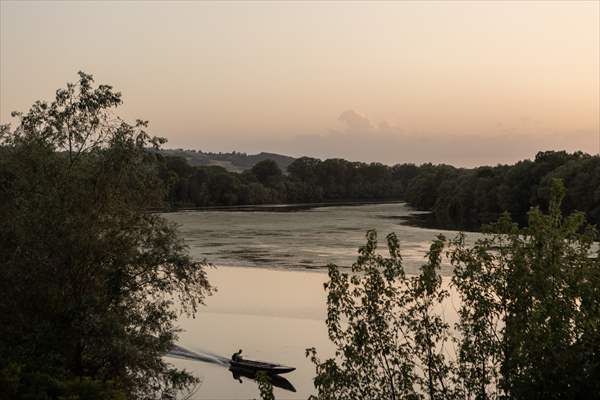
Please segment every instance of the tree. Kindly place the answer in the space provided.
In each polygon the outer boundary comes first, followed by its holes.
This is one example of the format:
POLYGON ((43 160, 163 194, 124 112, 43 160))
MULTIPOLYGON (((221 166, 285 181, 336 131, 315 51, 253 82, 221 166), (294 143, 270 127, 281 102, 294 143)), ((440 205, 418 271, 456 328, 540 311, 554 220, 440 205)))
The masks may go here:
POLYGON ((326 321, 330 338, 337 348, 334 359, 320 361, 315 348, 307 349, 307 354, 316 366, 317 375, 315 381, 319 399, 383 399, 416 398, 414 366, 410 354, 410 342, 404 339, 403 320, 408 288, 401 262, 397 238, 392 234, 388 236, 389 258, 376 254, 377 239, 375 231, 369 231, 366 245, 360 248, 358 260, 352 267, 352 274, 341 272, 336 265, 329 265, 329 282, 324 285, 328 295, 327 300, 328 312, 326 321))
POLYGON ((251 172, 255 175, 259 182, 266 185, 269 185, 276 182, 276 180, 282 176, 282 172, 276 162, 270 159, 266 159, 257 163, 251 168, 251 172))
POLYGON ((206 295, 211 292, 202 263, 191 260, 174 227, 160 216, 146 210, 162 205, 165 193, 158 171, 157 150, 165 140, 147 135, 144 120, 131 125, 113 116, 111 110, 121 104, 121 95, 106 84, 93 88, 92 76, 79 72, 79 82, 57 91, 55 100, 50 103, 37 101, 26 114, 14 113, 19 122, 14 130, 5 124, 0 131, 0 293, 0 375, 15 378, 1 382, 20 397, 39 389, 39 396, 78 395, 77 390, 64 382, 86 379, 111 387, 130 398, 152 397, 193 384, 196 380, 186 372, 174 369, 161 358, 173 345, 177 331, 174 323, 179 311, 194 314, 206 295), (41 376, 52 385, 31 385, 41 376))
POLYGON ((316 177, 316 172, 320 165, 322 161, 317 159, 308 157, 302 157, 295 160, 288 166, 287 170, 290 176, 305 183, 314 180, 316 177))
POLYGON ((434 241, 419 275, 408 277, 402 270, 398 242, 394 235, 388 235, 389 258, 376 251, 376 235, 371 231, 350 274, 342 272, 334 265, 329 267, 330 282, 326 283, 328 312, 327 323, 330 338, 337 348, 334 358, 320 361, 314 348, 306 350, 316 367, 315 385, 320 399, 420 398, 437 399, 593 399, 600 397, 600 251, 594 247, 599 237, 595 227, 586 224, 583 213, 574 213, 563 219, 560 208, 565 189, 559 180, 552 185, 549 208, 546 214, 536 207, 529 212, 528 228, 519 228, 507 214, 488 228, 489 234, 472 245, 467 245, 463 234, 448 242, 442 235, 434 241), (457 294, 452 303, 458 307, 458 320, 452 327, 443 319, 440 310, 448 306, 449 288, 457 294), (439 274, 444 255, 453 268, 451 280, 445 287, 439 274))

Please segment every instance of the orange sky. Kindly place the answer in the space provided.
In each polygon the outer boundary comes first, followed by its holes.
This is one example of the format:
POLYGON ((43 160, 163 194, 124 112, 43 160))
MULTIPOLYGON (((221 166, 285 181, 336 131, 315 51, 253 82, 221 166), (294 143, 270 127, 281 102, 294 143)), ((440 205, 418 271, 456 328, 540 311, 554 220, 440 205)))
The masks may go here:
POLYGON ((26 110, 35 99, 52 97, 54 90, 75 79, 78 69, 94 74, 98 83, 109 83, 123 92, 125 103, 120 113, 125 119, 149 119, 153 133, 168 137, 170 146, 216 151, 274 151, 288 154, 397 162, 449 162, 459 165, 494 164, 532 157, 539 149, 567 149, 598 153, 600 129, 600 1, 422 2, 370 3, 264 2, 16 2, 0 2, 0 122, 10 122, 10 110, 26 110))

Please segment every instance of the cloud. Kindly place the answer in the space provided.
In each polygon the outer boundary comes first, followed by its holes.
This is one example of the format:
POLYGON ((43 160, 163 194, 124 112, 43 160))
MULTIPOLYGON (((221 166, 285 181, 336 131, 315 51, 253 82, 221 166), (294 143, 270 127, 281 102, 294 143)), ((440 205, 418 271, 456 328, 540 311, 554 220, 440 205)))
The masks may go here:
POLYGON ((373 127, 370 120, 365 116, 353 110, 349 109, 341 113, 338 120, 346 124, 346 128, 347 132, 358 132, 365 133, 373 127))

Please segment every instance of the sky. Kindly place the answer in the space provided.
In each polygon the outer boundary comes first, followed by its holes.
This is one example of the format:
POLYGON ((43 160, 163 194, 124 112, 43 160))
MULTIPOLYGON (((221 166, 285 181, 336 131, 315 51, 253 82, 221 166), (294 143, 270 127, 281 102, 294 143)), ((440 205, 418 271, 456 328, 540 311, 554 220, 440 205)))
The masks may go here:
POLYGON ((539 150, 581 150, 595 155, 600 149, 600 1, 593 1, 341 2, 172 2, 150 1, 16 2, 0 1, 0 123, 11 122, 10 111, 26 111, 35 100, 52 98, 56 89, 77 80, 77 70, 93 74, 97 83, 109 84, 123 93, 124 102, 117 114, 128 120, 149 119, 151 133, 168 138, 167 147, 212 151, 275 152, 295 156, 334 157, 391 164, 403 162, 444 162, 460 166, 491 165, 534 157, 539 150))

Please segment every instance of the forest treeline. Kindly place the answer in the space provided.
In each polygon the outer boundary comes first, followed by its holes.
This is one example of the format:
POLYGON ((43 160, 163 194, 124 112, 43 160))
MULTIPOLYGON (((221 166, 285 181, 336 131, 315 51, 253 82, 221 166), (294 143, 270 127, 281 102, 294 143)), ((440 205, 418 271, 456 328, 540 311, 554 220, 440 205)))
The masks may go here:
POLYGON ((285 174, 273 160, 263 160, 242 173, 230 172, 219 166, 191 166, 181 157, 164 156, 160 174, 169 188, 167 201, 171 207, 193 207, 226 206, 258 204, 402 200, 418 210, 434 211, 424 223, 439 227, 463 229, 479 229, 481 225, 495 221, 506 210, 518 224, 526 225, 527 211, 533 206, 547 207, 550 183, 555 178, 562 179, 566 188, 563 211, 568 213, 577 210, 585 213, 589 221, 595 224, 600 223, 600 157, 579 152, 545 151, 537 154, 533 160, 524 160, 512 165, 485 166, 474 168, 458 168, 443 164, 398 164, 390 167, 379 163, 352 162, 341 159, 322 160, 306 157, 299 158, 289 165, 285 174))

